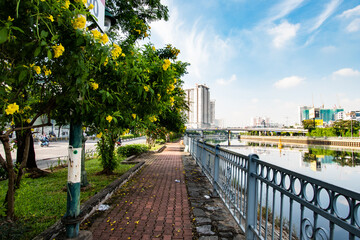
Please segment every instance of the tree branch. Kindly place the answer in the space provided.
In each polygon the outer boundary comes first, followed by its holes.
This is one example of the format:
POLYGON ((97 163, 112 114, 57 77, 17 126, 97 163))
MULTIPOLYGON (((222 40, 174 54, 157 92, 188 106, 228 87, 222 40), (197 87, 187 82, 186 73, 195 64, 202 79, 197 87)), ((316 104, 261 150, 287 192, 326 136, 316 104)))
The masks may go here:
POLYGON ((9 136, 12 132, 20 130, 24 130, 28 129, 41 127, 46 126, 52 126, 51 122, 50 122, 48 118, 48 122, 44 124, 30 126, 22 127, 12 128, 6 131, 5 134, 0 135, 0 137, 5 136, 9 136))

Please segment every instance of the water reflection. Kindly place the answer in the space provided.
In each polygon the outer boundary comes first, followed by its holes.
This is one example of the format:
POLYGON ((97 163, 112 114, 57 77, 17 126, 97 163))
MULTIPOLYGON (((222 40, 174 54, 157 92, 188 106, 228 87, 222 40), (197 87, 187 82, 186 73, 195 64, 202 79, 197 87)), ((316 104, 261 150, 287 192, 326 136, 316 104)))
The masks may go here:
MULTIPOLYGON (((223 147, 235 152, 245 155, 253 154, 257 154, 261 160, 266 161, 275 165, 319 180, 357 192, 360 192, 360 156, 360 149, 338 149, 321 146, 291 145, 276 143, 269 143, 239 140, 237 139, 231 139, 231 146, 228 146, 228 140, 219 138, 217 139, 206 139, 208 143, 219 144, 223 147)), ((300 205, 296 205, 293 209, 294 226, 297 233, 299 233, 300 220, 300 205)), ((345 216, 349 212, 348 207, 348 203, 339 198, 337 208, 341 216, 345 216)), ((329 206, 330 200, 326 192, 320 192, 319 197, 319 204, 322 206, 329 206)), ((284 203, 283 213, 286 218, 290 219, 289 212, 289 201, 287 198, 284 203)), ((342 230, 335 228, 335 235, 334 239, 342 239, 347 233, 342 230)), ((327 229, 329 224, 327 220, 319 216, 318 225, 327 229)), ((280 206, 276 205, 277 207, 272 210, 276 216, 280 216, 280 206)), ((311 219, 313 212, 306 210, 304 217, 311 219)), ((307 195, 312 199, 313 190, 305 189, 307 195)), ((299 186, 295 185, 295 191, 300 192, 299 186)), ((272 192, 270 191, 269 199, 272 199, 272 192)), ((266 199, 262 199, 263 204, 266 199)), ((280 201, 275 201, 277 205, 280 201)), ((278 195, 276 199, 281 198, 278 195)), ((261 196, 264 198, 265 194, 261 196)))

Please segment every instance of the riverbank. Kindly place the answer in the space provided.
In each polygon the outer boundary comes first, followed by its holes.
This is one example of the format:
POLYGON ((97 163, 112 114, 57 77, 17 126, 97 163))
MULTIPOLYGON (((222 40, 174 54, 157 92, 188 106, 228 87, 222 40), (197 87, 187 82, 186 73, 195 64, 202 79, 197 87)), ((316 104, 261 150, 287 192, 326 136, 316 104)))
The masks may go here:
POLYGON ((352 138, 325 138, 305 137, 301 137, 279 136, 261 136, 243 135, 239 135, 240 140, 250 140, 267 142, 286 143, 290 144, 309 145, 322 145, 335 147, 348 148, 360 148, 360 139, 356 138, 350 139, 352 138))

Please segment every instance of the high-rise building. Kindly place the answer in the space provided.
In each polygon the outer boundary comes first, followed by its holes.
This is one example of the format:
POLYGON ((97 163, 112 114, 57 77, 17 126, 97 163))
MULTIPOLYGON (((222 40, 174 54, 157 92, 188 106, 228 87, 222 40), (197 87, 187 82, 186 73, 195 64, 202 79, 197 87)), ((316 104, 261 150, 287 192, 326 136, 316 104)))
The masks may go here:
POLYGON ((209 88, 205 85, 200 85, 196 84, 195 88, 187 89, 185 91, 186 95, 186 99, 188 103, 189 107, 189 111, 187 111, 187 116, 188 120, 187 127, 190 128, 203 128, 210 127, 215 121, 215 100, 212 104, 210 100, 210 95, 209 88))
POLYGON ((210 123, 213 127, 215 124, 215 100, 210 100, 210 123))
POLYGON ((271 123, 270 125, 270 118, 268 117, 255 117, 251 118, 251 124, 249 124, 253 127, 270 127, 271 123))
POLYGON ((314 107, 302 106, 300 106, 299 109, 299 123, 302 124, 302 121, 305 120, 309 119, 309 110, 314 107))
POLYGON ((329 124, 333 121, 334 121, 338 118, 337 114, 345 110, 341 108, 325 109, 324 106, 318 108, 303 106, 299 108, 299 114, 300 124, 301 124, 303 120, 313 119, 318 120, 322 120, 324 124, 329 124))

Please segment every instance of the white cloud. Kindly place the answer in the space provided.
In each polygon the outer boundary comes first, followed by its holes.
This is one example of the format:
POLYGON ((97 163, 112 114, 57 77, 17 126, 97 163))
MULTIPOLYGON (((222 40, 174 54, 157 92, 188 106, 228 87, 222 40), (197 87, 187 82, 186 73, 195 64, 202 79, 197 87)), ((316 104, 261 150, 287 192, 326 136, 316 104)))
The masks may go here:
POLYGON ((343 77, 360 77, 360 72, 358 70, 354 70, 350 68, 344 68, 334 72, 333 75, 335 78, 336 76, 343 77))
POLYGON ((257 98, 252 98, 251 101, 253 103, 258 103, 259 101, 259 99, 257 98))
POLYGON ((236 54, 234 48, 231 38, 223 37, 216 33, 216 30, 209 24, 199 16, 195 22, 188 23, 186 17, 179 14, 180 10, 180 7, 175 5, 171 2, 173 4, 168 4, 170 15, 169 21, 156 21, 151 24, 151 32, 152 30, 151 41, 158 47, 163 47, 167 44, 171 44, 180 50, 179 60, 190 63, 187 69, 189 74, 185 75, 183 79, 185 82, 185 87, 193 87, 195 83, 203 82, 210 85, 215 80, 212 76, 219 76, 218 73, 221 72, 236 54))
POLYGON ((346 28, 347 31, 350 32, 356 32, 360 30, 360 18, 357 18, 352 21, 351 22, 346 28))
POLYGON ((314 31, 320 27, 326 20, 328 18, 333 14, 336 9, 341 3, 344 0, 332 0, 332 1, 328 3, 324 10, 317 18, 314 25, 310 30, 311 32, 314 31))
POLYGON ((280 24, 268 30, 268 32, 269 34, 274 36, 273 41, 273 43, 276 48, 280 48, 284 47, 287 43, 289 41, 295 37, 297 32, 300 27, 300 24, 293 24, 289 23, 286 21, 285 21, 280 24))
POLYGON ((302 82, 306 79, 298 76, 291 76, 282 79, 276 82, 274 85, 277 88, 290 88, 295 87, 302 83, 302 82))
POLYGON ((339 17, 348 18, 356 16, 360 16, 360 5, 356 6, 357 7, 344 11, 341 15, 340 13, 339 17))
POLYGON ((237 78, 235 74, 234 74, 229 78, 231 79, 226 80, 222 78, 221 79, 217 79, 216 82, 220 85, 228 85, 237 80, 237 78))
POLYGON ((305 0, 285 0, 287 1, 282 1, 282 2, 271 9, 270 14, 272 15, 268 21, 274 21, 282 18, 286 16, 294 10, 300 6, 300 4, 305 0))
POLYGON ((331 45, 327 46, 326 46, 322 48, 321 47, 321 51, 325 53, 332 53, 336 51, 338 49, 334 46, 331 45))

